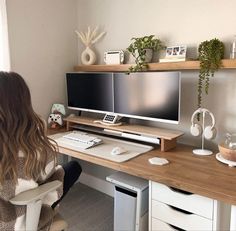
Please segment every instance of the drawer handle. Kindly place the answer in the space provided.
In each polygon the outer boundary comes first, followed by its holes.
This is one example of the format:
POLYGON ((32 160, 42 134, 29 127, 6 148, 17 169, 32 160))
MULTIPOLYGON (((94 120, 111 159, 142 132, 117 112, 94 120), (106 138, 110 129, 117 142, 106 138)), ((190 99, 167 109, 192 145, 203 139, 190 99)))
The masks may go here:
POLYGON ((175 206, 168 205, 170 208, 179 212, 184 213, 189 215, 194 214, 190 212, 179 208, 173 207, 175 206))
POLYGON ((189 192, 179 189, 173 187, 169 187, 170 190, 174 192, 181 193, 187 195, 193 195, 193 193, 189 192))
POLYGON ((178 231, 187 231, 183 229, 170 224, 168 224, 169 226, 178 231))

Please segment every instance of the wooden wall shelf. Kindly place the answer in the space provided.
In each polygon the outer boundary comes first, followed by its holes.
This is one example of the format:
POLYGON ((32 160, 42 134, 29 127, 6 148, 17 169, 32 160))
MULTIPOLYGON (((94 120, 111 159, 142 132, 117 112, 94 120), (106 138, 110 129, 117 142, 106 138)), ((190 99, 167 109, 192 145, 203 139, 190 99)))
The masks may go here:
MULTIPOLYGON (((178 71, 187 70, 199 70, 199 61, 186 61, 184 62, 180 62, 160 63, 149 63, 149 67, 148 71, 166 71, 171 70, 169 71, 176 70, 180 70, 178 71)), ((79 65, 74 67, 74 70, 80 72, 78 71, 85 72, 124 72, 128 71, 129 67, 133 65, 134 64, 123 64, 119 65, 79 65)), ((222 65, 221 69, 236 69, 236 59, 226 59, 222 60, 222 65)))

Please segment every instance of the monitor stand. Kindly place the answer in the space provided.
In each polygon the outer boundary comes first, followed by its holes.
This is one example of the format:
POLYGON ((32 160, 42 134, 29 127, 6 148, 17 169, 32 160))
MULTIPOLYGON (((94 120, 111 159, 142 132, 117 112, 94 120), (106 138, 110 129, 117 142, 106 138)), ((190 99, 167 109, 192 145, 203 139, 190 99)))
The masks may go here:
POLYGON ((67 131, 72 130, 78 126, 79 125, 84 125, 101 128, 107 132, 107 130, 114 135, 115 134, 117 134, 117 136, 121 136, 125 137, 129 136, 130 139, 131 137, 138 138, 143 137, 146 139, 152 138, 156 138, 156 140, 160 140, 161 151, 165 152, 166 151, 170 150, 176 147, 177 143, 177 138, 183 135, 185 133, 178 131, 160 128, 141 125, 133 124, 128 124, 124 123, 120 126, 116 126, 116 124, 112 124, 108 123, 104 124, 103 120, 99 120, 102 122, 96 122, 95 123, 94 118, 73 116, 75 117, 70 117, 64 118, 64 121, 66 121, 66 127, 67 131), (114 127, 110 127, 111 124, 114 127))

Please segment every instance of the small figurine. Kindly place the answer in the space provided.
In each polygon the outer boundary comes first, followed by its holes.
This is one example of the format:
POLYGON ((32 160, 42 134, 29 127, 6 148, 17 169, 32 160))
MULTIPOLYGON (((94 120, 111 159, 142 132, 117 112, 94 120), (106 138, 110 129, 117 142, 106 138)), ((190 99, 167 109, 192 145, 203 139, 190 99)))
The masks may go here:
POLYGON ((48 122, 49 128, 55 129, 59 128, 63 126, 63 115, 64 117, 66 113, 65 112, 65 108, 63 104, 53 104, 51 111, 51 113, 48 118, 48 122))

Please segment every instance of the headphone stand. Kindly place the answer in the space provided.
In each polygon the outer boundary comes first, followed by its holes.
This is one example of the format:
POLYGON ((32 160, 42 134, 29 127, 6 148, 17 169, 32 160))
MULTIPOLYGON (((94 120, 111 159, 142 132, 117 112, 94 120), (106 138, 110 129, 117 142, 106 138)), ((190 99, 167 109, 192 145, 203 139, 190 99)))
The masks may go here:
POLYGON ((193 154, 200 155, 211 155, 214 153, 212 151, 205 149, 194 149, 193 152, 193 154))
MULTIPOLYGON (((204 156, 208 155, 212 155, 214 153, 210 150, 204 149, 204 140, 205 136, 204 138, 204 133, 202 133, 202 148, 200 149, 195 149, 193 150, 193 154, 200 155, 204 155, 204 156)), ((204 131, 205 125, 205 113, 207 112, 203 111, 202 127, 204 131)))

